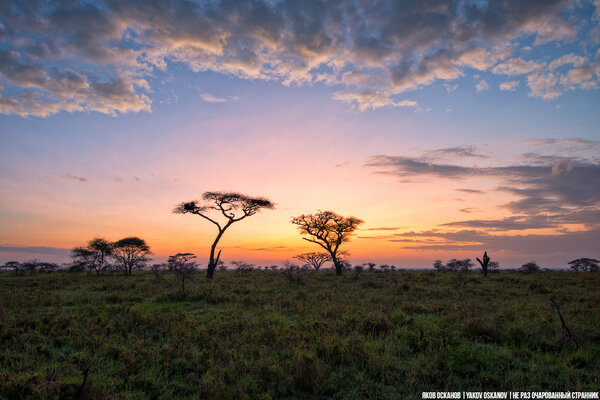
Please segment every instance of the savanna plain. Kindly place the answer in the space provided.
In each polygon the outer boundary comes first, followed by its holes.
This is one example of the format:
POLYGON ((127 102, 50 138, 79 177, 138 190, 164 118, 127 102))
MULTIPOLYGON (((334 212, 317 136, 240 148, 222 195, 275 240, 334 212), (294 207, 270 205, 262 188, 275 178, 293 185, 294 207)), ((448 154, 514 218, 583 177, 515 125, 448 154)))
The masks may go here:
POLYGON ((418 399, 423 391, 598 391, 600 380, 600 273, 556 271, 529 274, 501 271, 484 276, 475 270, 464 274, 428 271, 348 272, 338 277, 332 271, 300 272, 290 277, 279 271, 257 270, 247 273, 219 270, 212 281, 196 275, 181 291, 181 283, 170 274, 139 272, 130 275, 57 272, 20 276, 0 272, 0 399, 54 398, 109 399, 295 399, 318 398, 347 399, 418 399), (561 343, 561 321, 549 298, 555 299, 567 324, 585 343, 561 343))

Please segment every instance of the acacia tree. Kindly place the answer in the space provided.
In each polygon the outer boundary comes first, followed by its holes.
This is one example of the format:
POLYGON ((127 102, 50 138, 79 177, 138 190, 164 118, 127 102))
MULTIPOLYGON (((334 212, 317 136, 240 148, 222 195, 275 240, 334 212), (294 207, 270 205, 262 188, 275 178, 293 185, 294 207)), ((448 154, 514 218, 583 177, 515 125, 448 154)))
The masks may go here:
POLYGON ((151 253, 149 245, 144 240, 137 237, 126 237, 112 244, 112 248, 113 250, 111 256, 115 261, 118 268, 123 270, 124 274, 128 276, 132 273, 133 269, 138 269, 143 268, 146 263, 150 258, 148 257, 151 253))
POLYGON ((177 276, 181 281, 181 285, 182 293, 185 293, 185 280, 191 280, 192 276, 197 272, 198 268, 198 263, 194 259, 197 257, 191 253, 178 253, 174 255, 169 257, 167 261, 167 265, 170 272, 177 276))
POLYGON ((568 262, 568 263, 574 271, 585 271, 596 272, 600 270, 599 261, 595 259, 589 258, 581 258, 568 262))
POLYGON ((300 254, 294 257, 295 258, 307 264, 312 266, 317 272, 325 262, 331 261, 331 257, 328 253, 322 252, 309 252, 307 253, 300 254))
POLYGON ((232 224, 255 214, 262 209, 273 209, 275 205, 268 199, 261 197, 252 197, 238 193, 232 192, 205 192, 202 197, 205 203, 202 205, 196 200, 188 202, 183 202, 176 206, 172 213, 181 214, 196 214, 214 224, 218 229, 218 233, 211 246, 209 260, 207 270, 207 278, 212 279, 222 251, 220 250, 215 258, 216 247, 219 241, 225 232, 232 224), (216 217, 208 216, 212 210, 226 218, 224 222, 219 222, 216 217))
POLYGON ((535 261, 532 261, 522 265, 518 270, 524 273, 534 273, 540 271, 541 268, 539 267, 535 261))
POLYGON ((376 263, 368 262, 367 263, 363 263, 363 268, 368 270, 370 272, 374 272, 377 264, 376 263))
POLYGON ((9 271, 13 271, 18 275, 22 273, 23 271, 21 265, 22 265, 20 262, 16 261, 9 261, 1 266, 0 265, 0 270, 9 271))
POLYGON ((112 243, 102 238, 95 238, 87 242, 88 243, 86 247, 76 247, 71 250, 71 257, 73 260, 73 266, 88 269, 93 269, 98 276, 107 266, 107 261, 113 250, 112 243))
POLYGON ((452 259, 448 261, 445 267, 447 271, 461 272, 461 273, 469 271, 474 265, 469 258, 465 258, 467 259, 452 259))
POLYGON ((338 257, 338 250, 341 244, 348 241, 350 237, 360 224, 364 221, 355 217, 344 217, 332 211, 319 211, 315 214, 301 215, 297 217, 293 217, 291 222, 297 226, 301 234, 311 235, 311 238, 302 238, 305 240, 319 245, 329 253, 336 270, 336 275, 341 275, 344 268, 342 262, 338 257))

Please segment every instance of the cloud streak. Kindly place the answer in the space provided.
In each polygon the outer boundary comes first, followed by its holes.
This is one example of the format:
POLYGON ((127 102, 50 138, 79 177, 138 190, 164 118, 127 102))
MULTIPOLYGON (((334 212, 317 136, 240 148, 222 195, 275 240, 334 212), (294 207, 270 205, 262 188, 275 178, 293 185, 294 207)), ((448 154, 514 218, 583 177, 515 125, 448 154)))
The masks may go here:
MULTIPOLYGON (((510 194, 515 198, 499 206, 513 214, 499 219, 475 219, 451 221, 438 225, 448 231, 433 231, 419 234, 399 233, 393 234, 388 240, 404 242, 411 236, 419 236, 423 242, 418 245, 414 244, 406 248, 449 249, 475 249, 480 247, 518 250, 526 248, 519 241, 541 247, 543 242, 553 246, 563 237, 570 246, 578 247, 574 237, 586 238, 586 249, 594 248, 591 243, 597 244, 600 240, 590 232, 597 234, 600 224, 600 162, 583 157, 554 155, 546 156, 532 153, 523 158, 528 163, 512 163, 496 166, 466 166, 448 162, 432 161, 426 157, 389 156, 385 155, 373 156, 365 165, 379 173, 397 177, 402 182, 408 179, 428 177, 453 181, 461 185, 470 179, 484 178, 496 183, 495 191, 510 194), (515 237, 510 231, 527 231, 552 230, 555 234, 543 235, 532 233, 515 237), (444 243, 430 243, 431 238, 444 239, 444 243), (454 236, 453 229, 462 229, 462 235, 454 236)), ((541 141, 554 151, 560 148, 572 150, 571 145, 576 144, 582 151, 598 146, 595 141, 569 139, 541 141)), ((483 194, 479 190, 459 188, 454 190, 466 193, 483 194)), ((474 209, 467 207, 458 211, 471 214, 474 209)), ((500 160, 487 160, 493 163, 500 160)))

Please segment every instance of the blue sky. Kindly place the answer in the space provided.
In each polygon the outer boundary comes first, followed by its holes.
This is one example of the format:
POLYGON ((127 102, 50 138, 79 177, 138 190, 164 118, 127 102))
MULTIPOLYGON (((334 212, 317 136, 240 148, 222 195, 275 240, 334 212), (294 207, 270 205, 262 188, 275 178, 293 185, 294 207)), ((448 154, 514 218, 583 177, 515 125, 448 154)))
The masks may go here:
POLYGON ((10 2, 0 8, 0 261, 37 257, 64 260, 68 249, 98 235, 114 240, 132 233, 147 238, 159 259, 181 250, 204 254, 213 232, 199 221, 169 213, 174 204, 210 190, 234 190, 271 197, 279 207, 237 227, 224 244, 228 258, 272 263, 309 249, 289 222, 290 216, 326 208, 365 219, 365 226, 348 246, 355 261, 374 259, 409 266, 427 266, 434 258, 472 257, 486 249, 510 267, 534 259, 558 267, 573 258, 598 256, 600 213, 600 27, 600 1, 437 1, 369 2, 221 1, 203 2, 126 0, 99 2, 10 2), (394 227, 396 231, 376 234, 379 227, 394 227))

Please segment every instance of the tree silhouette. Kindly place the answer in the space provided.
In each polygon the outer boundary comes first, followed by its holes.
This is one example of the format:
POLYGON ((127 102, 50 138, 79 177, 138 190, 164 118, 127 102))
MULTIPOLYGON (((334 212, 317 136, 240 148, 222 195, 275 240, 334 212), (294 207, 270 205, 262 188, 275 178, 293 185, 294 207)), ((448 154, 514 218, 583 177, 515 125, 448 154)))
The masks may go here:
POLYGON ((535 261, 532 261, 522 265, 518 270, 524 273, 534 273, 540 271, 540 268, 535 261))
POLYGON ((170 272, 174 273, 181 281, 181 285, 182 293, 186 294, 185 293, 185 283, 186 279, 191 280, 192 276, 197 272, 198 268, 198 263, 193 260, 197 257, 191 253, 178 253, 174 255, 169 257, 167 261, 167 265, 170 272))
POLYGON ((568 263, 574 271, 584 271, 597 272, 600 270, 599 261, 595 259, 587 258, 581 258, 568 262, 568 263))
POLYGON ((488 270, 488 266, 490 262, 490 258, 487 254, 487 252, 484 252, 483 259, 484 260, 480 260, 480 259, 476 257, 476 259, 479 263, 481 265, 484 276, 485 277, 487 277, 488 270))
POLYGON ((336 270, 336 274, 341 275, 344 267, 341 261, 337 256, 338 250, 341 244, 348 241, 350 237, 360 224, 365 221, 354 217, 344 217, 332 211, 319 211, 315 214, 301 215, 297 217, 293 217, 291 222, 297 226, 301 234, 309 235, 313 238, 302 238, 305 240, 317 244, 327 251, 330 255, 336 270))
POLYGON ((205 192, 202 197, 206 204, 202 205, 196 200, 188 202, 183 202, 176 206, 172 213, 181 214, 185 214, 189 213, 198 215, 216 225, 218 229, 218 233, 211 247, 209 261, 207 269, 207 278, 212 279, 220 257, 221 251, 220 249, 215 259, 215 254, 216 246, 226 230, 234 223, 253 215, 262 209, 273 209, 275 205, 268 199, 261 197, 252 197, 238 193, 232 192, 205 192), (208 216, 211 211, 216 211, 226 218, 226 223, 219 223, 216 218, 208 216))
POLYGON ((144 240, 137 237, 126 237, 112 244, 113 251, 111 257, 115 260, 117 268, 123 270, 124 274, 128 276, 132 273, 133 269, 138 269, 143 267, 149 259, 148 257, 151 253, 149 245, 144 240))
POLYGON ((248 263, 244 261, 232 261, 231 264, 235 271, 240 272, 243 274, 245 274, 249 273, 253 271, 257 268, 255 264, 248 263))
POLYGON ((474 265, 469 258, 465 258, 467 259, 452 259, 448 261, 445 268, 449 271, 460 272, 466 272, 471 269, 474 265))
POLYGON ((106 269, 108 257, 111 255, 113 250, 112 243, 102 238, 95 238, 87 242, 88 243, 86 247, 76 247, 71 250, 71 257, 73 260, 73 267, 78 267, 86 269, 93 269, 98 276, 102 270, 106 269))
POLYGON ((369 272, 374 272, 376 265, 376 263, 368 262, 367 263, 363 263, 363 268, 364 268, 368 269, 369 272))
POLYGON ((8 261, 0 267, 1 270, 9 271, 13 271, 18 275, 23 273, 22 265, 20 262, 16 261, 8 261))
POLYGON ((331 257, 328 253, 320 252, 307 252, 293 257, 301 261, 302 261, 311 266, 317 271, 318 271, 325 262, 331 261, 331 257))

